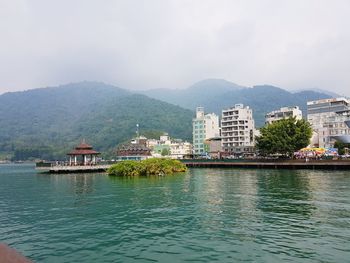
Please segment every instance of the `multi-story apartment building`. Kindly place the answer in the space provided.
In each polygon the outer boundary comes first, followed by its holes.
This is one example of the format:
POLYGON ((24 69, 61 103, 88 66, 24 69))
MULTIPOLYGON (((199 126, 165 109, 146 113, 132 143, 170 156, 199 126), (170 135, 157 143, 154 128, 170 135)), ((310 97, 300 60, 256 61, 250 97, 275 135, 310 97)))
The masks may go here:
POLYGON ((308 102, 307 107, 308 113, 307 118, 311 125, 314 131, 314 135, 312 139, 314 146, 329 148, 333 147, 336 140, 344 142, 350 141, 350 130, 349 126, 350 114, 350 103, 348 99, 344 98, 334 98, 330 99, 326 99, 308 102))
POLYGON ((302 112, 297 105, 293 107, 283 107, 278 110, 273 111, 265 115, 265 124, 270 124, 276 121, 287 118, 294 117, 298 120, 298 119, 302 119, 302 112))
POLYGON ((248 106, 244 108, 243 104, 236 104, 235 106, 227 109, 222 110, 221 129, 222 145, 223 151, 232 154, 237 154, 253 152, 255 144, 254 133, 255 127, 252 110, 248 106))
POLYGON ((193 151, 194 155, 200 155, 207 152, 205 141, 207 139, 220 136, 219 123, 219 118, 215 113, 205 114, 203 107, 196 107, 196 118, 194 118, 192 123, 193 125, 193 151))

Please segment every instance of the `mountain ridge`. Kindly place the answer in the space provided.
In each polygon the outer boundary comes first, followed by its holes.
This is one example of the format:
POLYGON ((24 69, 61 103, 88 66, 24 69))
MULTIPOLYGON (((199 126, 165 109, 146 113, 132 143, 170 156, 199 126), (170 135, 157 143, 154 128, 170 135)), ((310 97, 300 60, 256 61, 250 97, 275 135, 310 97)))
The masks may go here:
MULTIPOLYGON (((191 88, 193 85, 186 89, 182 90, 176 90, 168 91, 164 89, 155 91, 153 90, 143 91, 142 93, 151 97, 165 101, 194 111, 197 106, 203 106, 206 112, 214 112, 220 116, 223 108, 231 107, 236 104, 241 103, 252 108, 257 127, 263 126, 265 114, 273 110, 277 110, 281 107, 290 106, 299 106, 303 112, 304 116, 306 116, 306 102, 309 100, 313 100, 329 98, 332 96, 323 93, 307 90, 294 93, 281 88, 270 85, 256 85, 252 87, 244 87, 227 81, 228 85, 240 87, 238 88, 217 89, 215 83, 217 79, 210 79, 209 83, 205 80, 195 83, 196 89, 191 88), (205 93, 199 87, 204 84, 207 89, 210 84, 212 88, 210 93, 205 93)), ((220 84, 223 82, 220 78, 220 84)))
POLYGON ((204 106, 206 112, 216 112, 220 117, 222 109, 241 103, 252 108, 257 127, 261 127, 264 123, 264 117, 267 112, 286 106, 298 106, 306 113, 306 101, 327 98, 326 94, 310 91, 292 93, 281 88, 268 85, 258 85, 251 88, 244 87, 224 80, 216 79, 198 81, 187 89, 181 90, 165 90, 166 92, 154 94, 145 92, 142 94, 99 82, 81 82, 17 92, 8 92, 0 95, 0 159, 10 155, 15 159, 38 158, 51 159, 64 157, 66 152, 84 138, 99 150, 111 154, 115 146, 126 141, 135 135, 135 124, 140 124, 141 132, 152 134, 167 132, 174 137, 191 140, 192 132, 192 120, 196 106, 204 106))
POLYGON ((139 122, 141 132, 168 132, 171 136, 191 140, 191 129, 178 129, 183 125, 191 127, 192 111, 161 101, 138 94, 110 85, 93 82, 84 82, 64 85, 55 87, 35 89, 21 92, 13 92, 0 95, 0 156, 11 156, 15 159, 41 158, 46 159, 64 158, 66 152, 76 145, 84 138, 98 150, 111 153, 118 144, 126 141, 135 135, 135 125, 139 122))

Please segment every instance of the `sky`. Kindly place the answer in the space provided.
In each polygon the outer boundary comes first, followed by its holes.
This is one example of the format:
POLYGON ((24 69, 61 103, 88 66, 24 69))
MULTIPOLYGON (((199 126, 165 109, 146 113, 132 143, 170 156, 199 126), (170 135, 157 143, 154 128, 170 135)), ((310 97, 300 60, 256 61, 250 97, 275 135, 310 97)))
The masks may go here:
POLYGON ((350 97, 350 1, 332 0, 241 0, 93 0, 0 0, 0 93, 57 85, 87 80, 104 82, 128 89, 185 88, 198 81, 208 78, 221 78, 245 86, 268 84, 291 90, 319 88, 350 97))

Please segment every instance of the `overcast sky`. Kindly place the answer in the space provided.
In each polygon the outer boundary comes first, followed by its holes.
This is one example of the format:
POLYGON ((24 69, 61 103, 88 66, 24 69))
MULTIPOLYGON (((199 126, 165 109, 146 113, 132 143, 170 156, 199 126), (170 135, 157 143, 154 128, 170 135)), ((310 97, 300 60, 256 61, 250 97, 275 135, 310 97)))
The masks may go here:
POLYGON ((207 78, 221 78, 246 86, 261 84, 270 84, 287 89, 322 88, 350 96, 350 1, 294 0, 259 0, 255 1, 193 0, 123 0, 0 0, 0 92, 20 90, 56 85, 85 80, 101 81, 130 89, 171 88, 184 88, 200 80, 207 78))

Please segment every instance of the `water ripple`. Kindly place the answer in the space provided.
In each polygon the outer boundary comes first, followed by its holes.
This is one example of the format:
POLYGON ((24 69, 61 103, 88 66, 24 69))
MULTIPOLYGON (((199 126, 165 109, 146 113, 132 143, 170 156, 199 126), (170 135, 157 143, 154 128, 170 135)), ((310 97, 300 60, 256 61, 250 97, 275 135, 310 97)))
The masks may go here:
POLYGON ((350 198, 350 176, 345 172, 286 171, 266 170, 194 169, 185 174, 166 177, 134 178, 113 178, 100 174, 58 175, 46 175, 36 174, 31 165, 0 165, 0 240, 14 247, 33 260, 39 262, 111 262, 298 262, 346 262, 350 257, 350 198))

